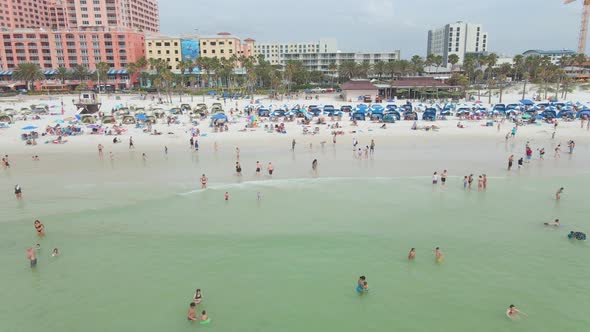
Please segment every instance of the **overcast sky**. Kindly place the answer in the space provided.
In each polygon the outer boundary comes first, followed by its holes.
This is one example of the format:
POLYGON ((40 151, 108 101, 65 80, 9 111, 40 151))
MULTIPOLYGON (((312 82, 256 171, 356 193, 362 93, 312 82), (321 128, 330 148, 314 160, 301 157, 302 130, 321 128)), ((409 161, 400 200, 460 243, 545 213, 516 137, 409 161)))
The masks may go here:
POLYGON ((188 0, 160 0, 161 33, 172 35, 192 33, 197 29, 200 34, 211 35, 221 31, 227 31, 243 39, 250 37, 262 42, 300 42, 313 41, 323 38, 337 38, 340 51, 380 51, 401 50, 402 58, 410 58, 413 54, 426 55, 427 31, 458 20, 475 23, 481 23, 489 34, 489 51, 511 56, 529 49, 577 49, 581 13, 583 0, 565 6, 562 0, 348 0, 295 0, 291 1, 271 0, 226 0, 210 1, 188 0))

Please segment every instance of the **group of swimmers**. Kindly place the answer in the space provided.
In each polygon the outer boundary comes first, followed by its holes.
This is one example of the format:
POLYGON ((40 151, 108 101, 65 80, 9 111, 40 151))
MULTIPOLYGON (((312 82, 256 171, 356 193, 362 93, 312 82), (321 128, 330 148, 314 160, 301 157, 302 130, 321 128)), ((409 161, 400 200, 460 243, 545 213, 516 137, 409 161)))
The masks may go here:
MULTIPOLYGON (((436 247, 434 253, 435 262, 438 263, 442 263, 444 260, 444 255, 440 249, 440 247, 436 247)), ((415 259, 416 255, 416 249, 412 247, 408 255, 408 260, 412 261, 415 259)))
POLYGON ((202 325, 208 325, 211 321, 206 311, 207 310, 202 310, 199 318, 197 314, 196 306, 202 303, 203 297, 200 289, 196 289, 196 290, 191 303, 189 305, 189 309, 187 315, 187 319, 190 321, 198 321, 202 325))
MULTIPOLYGON (((26 250, 26 256, 30 263, 30 267, 32 268, 36 267, 37 263, 37 253, 41 250, 41 246, 38 242, 33 249, 33 247, 28 247, 26 250)), ((35 220, 34 225, 36 232, 39 237, 44 237, 45 233, 45 227, 43 223, 39 220, 35 220)), ((59 249, 54 247, 51 257, 55 257, 59 256, 59 249)))

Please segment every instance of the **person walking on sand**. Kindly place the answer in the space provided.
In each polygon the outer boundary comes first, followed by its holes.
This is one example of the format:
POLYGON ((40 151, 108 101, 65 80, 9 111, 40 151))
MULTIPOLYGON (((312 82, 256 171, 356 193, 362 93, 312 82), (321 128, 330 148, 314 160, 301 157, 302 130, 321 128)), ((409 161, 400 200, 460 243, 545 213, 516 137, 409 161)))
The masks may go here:
POLYGON ((370 154, 373 155, 375 150, 375 143, 374 139, 372 139, 370 145, 370 154))
POLYGON ((274 167, 270 161, 267 167, 268 173, 271 177, 272 176, 274 171, 274 167))
POLYGON ((133 149, 135 148, 134 145, 133 137, 131 136, 130 135, 129 142, 129 149, 133 149))
POLYGON ((312 162, 312 171, 313 171, 315 175, 317 175, 317 171, 318 163, 317 159, 314 159, 312 162))
POLYGON ((206 174, 202 174, 202 176, 200 180, 201 182, 202 189, 206 189, 207 187, 208 178, 204 175, 206 174))
POLYGON ((518 160, 517 164, 518 162, 518 169, 519 169, 523 166, 524 160, 522 157, 518 160))
POLYGON ((508 171, 510 171, 513 165, 514 157, 514 155, 510 155, 508 159, 508 171))
POLYGON ((292 141, 292 145, 291 143, 292 147, 292 151, 296 150, 295 149, 296 142, 294 138, 292 141))
POLYGON ((556 193, 556 200, 559 201, 561 197, 561 195, 564 191, 564 189, 562 186, 556 193))
POLYGON ((35 251, 32 247, 28 247, 26 251, 26 256, 30 263, 30 267, 32 268, 36 267, 37 263, 37 259, 35 251))
POLYGON ((239 147, 236 147, 236 160, 239 160, 240 158, 240 151, 239 147))
POLYGON ((102 144, 98 144, 98 152, 100 159, 103 159, 104 155, 103 152, 103 148, 104 148, 102 144))
POLYGON ((545 150, 546 149, 542 148, 539 151, 539 156, 540 160, 544 160, 545 150))
POLYGON ((561 144, 558 144, 554 151, 555 151, 555 153, 554 158, 556 159, 560 158, 561 146, 561 144))

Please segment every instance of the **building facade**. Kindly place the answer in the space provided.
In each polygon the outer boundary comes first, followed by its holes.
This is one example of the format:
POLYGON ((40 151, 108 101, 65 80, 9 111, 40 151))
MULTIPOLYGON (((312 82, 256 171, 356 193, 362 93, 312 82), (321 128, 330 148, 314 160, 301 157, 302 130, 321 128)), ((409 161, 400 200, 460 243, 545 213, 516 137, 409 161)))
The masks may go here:
POLYGON ((182 39, 178 37, 166 37, 161 36, 157 37, 147 37, 145 41, 146 59, 159 59, 168 63, 168 68, 172 70, 178 69, 178 64, 182 59, 182 39))
POLYGON ((81 65, 91 70, 96 69, 96 63, 105 62, 112 68, 123 69, 130 63, 134 62, 145 54, 144 33, 129 31, 52 31, 25 29, 18 32, 0 32, 0 65, 3 69, 11 70, 17 67, 19 63, 36 63, 44 70, 51 69, 56 69, 60 67, 71 68, 76 65, 81 65))
POLYGON ((265 60, 270 62, 273 65, 284 65, 284 54, 305 54, 328 53, 335 53, 338 51, 337 46, 337 41, 334 39, 320 39, 320 41, 303 43, 257 43, 254 47, 254 56, 262 55, 265 60))
POLYGON ((567 49, 563 50, 529 50, 523 53, 523 56, 528 57, 534 56, 541 57, 549 57, 549 58, 553 64, 559 64, 562 57, 565 56, 571 56, 576 54, 576 52, 572 50, 568 50, 567 49))
POLYGON ((200 57, 226 59, 231 58, 234 54, 237 58, 243 56, 248 57, 254 55, 254 40, 250 38, 246 39, 242 42, 240 38, 234 36, 227 32, 221 32, 214 36, 199 37, 200 57))
POLYGON ((301 61, 308 71, 320 71, 326 73, 331 73, 330 66, 334 65, 338 66, 347 61, 353 61, 360 64, 365 62, 372 65, 379 61, 388 62, 398 60, 400 59, 400 51, 398 50, 392 52, 374 53, 347 53, 343 52, 325 53, 316 53, 312 54, 304 53, 284 54, 283 59, 285 62, 290 61, 301 61))
POLYGON ((460 21, 459 22, 448 24, 441 28, 428 31, 427 54, 439 55, 443 57, 443 66, 448 66, 448 57, 452 54, 456 54, 459 58, 459 64, 462 64, 467 53, 483 53, 488 51, 488 33, 484 32, 481 24, 473 24, 460 21))
POLYGON ((11 29, 33 29, 37 28, 50 29, 76 29, 90 27, 128 28, 139 31, 159 33, 159 19, 158 2, 154 0, 0 0, 0 28, 11 29))

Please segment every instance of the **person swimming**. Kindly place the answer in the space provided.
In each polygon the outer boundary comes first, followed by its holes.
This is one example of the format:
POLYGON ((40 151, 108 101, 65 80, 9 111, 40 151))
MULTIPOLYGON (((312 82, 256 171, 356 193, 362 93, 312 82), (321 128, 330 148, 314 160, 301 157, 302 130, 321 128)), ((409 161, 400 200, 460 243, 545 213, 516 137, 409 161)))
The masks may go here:
POLYGON ((40 234, 40 236, 44 235, 44 226, 39 220, 35 220, 34 225, 35 228, 39 236, 40 234))
POLYGON ((506 313, 507 317, 513 320, 519 318, 520 318, 521 315, 527 316, 526 313, 520 311, 515 305, 511 304, 507 310, 506 309, 506 313))
POLYGON ((408 256, 408 260, 413 260, 415 259, 416 251, 415 253, 415 248, 411 248, 411 249, 408 256))
POLYGON ((59 256, 59 252, 58 248, 54 248, 52 253, 52 257, 56 257, 59 256))
POLYGON ((201 314, 200 320, 200 324, 203 325, 209 324, 211 321, 207 314, 205 310, 203 310, 201 314))
POLYGON ((549 226, 554 226, 558 227, 560 226, 560 222, 559 219, 555 219, 555 221, 553 222, 548 222, 544 223, 544 225, 549 226))

